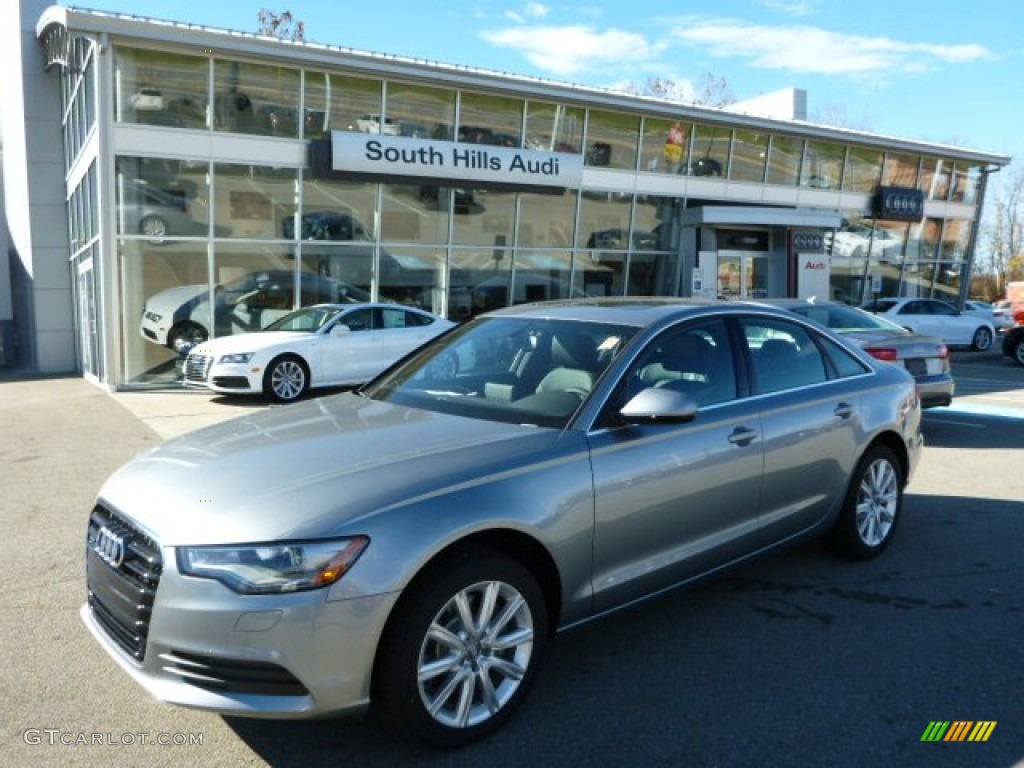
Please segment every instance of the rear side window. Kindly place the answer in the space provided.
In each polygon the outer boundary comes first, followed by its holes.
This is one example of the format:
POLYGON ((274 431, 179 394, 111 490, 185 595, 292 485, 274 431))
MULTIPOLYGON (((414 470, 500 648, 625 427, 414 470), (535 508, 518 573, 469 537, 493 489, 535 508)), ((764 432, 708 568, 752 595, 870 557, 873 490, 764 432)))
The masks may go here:
POLYGON ((744 318, 741 323, 752 361, 756 393, 762 394, 808 386, 824 382, 828 379, 826 364, 820 349, 814 342, 809 331, 797 324, 771 318, 744 318))
POLYGON ((845 378, 868 373, 870 369, 863 363, 842 347, 826 337, 820 337, 820 341, 835 371, 838 378, 845 378))

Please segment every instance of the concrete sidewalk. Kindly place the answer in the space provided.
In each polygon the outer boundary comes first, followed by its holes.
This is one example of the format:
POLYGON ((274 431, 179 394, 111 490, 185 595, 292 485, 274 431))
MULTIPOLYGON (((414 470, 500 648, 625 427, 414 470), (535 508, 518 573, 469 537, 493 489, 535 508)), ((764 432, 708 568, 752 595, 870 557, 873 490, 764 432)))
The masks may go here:
POLYGON ((181 389, 176 390, 142 391, 136 390, 110 393, 110 397, 164 439, 169 439, 196 429, 270 407, 266 401, 260 398, 228 398, 199 390, 181 389))

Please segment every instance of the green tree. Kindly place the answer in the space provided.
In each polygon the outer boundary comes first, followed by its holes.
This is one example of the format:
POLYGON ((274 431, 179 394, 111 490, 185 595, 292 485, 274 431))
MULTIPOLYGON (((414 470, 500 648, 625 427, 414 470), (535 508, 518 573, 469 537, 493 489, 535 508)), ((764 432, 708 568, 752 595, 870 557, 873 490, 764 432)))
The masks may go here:
POLYGON ((295 19, 290 10, 286 10, 279 14, 267 8, 263 8, 258 13, 258 19, 259 27, 258 34, 273 37, 284 40, 299 41, 304 41, 304 22, 295 19))

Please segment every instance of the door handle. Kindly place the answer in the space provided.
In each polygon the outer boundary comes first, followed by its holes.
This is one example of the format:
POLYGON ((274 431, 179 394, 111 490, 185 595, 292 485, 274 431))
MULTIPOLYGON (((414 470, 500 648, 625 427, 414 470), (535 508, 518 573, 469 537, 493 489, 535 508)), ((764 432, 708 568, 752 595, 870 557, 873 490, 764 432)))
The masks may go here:
POLYGON ((842 402, 833 410, 835 415, 843 419, 849 418, 854 413, 854 407, 848 403, 842 402))
POLYGON ((736 427, 728 437, 728 441, 733 444, 740 445, 746 445, 753 441, 758 435, 757 431, 746 427, 736 427))

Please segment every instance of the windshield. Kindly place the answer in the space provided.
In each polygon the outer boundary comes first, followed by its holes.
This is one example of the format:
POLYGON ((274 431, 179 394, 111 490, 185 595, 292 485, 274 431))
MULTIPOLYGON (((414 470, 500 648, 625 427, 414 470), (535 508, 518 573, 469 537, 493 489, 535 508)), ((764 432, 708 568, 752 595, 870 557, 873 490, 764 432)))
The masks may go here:
POLYGON ((338 315, 342 310, 331 307, 320 307, 314 306, 299 309, 290 313, 265 327, 262 331, 285 331, 314 333, 326 325, 338 315))
POLYGON ((885 319, 853 307, 838 305, 807 305, 795 307, 791 307, 792 311, 817 322, 839 333, 845 333, 861 331, 882 331, 906 333, 905 329, 900 326, 885 319))
POLYGON ((622 350, 637 328, 601 323, 514 317, 484 317, 469 323, 427 345, 407 361, 368 385, 363 391, 368 397, 417 408, 503 422, 563 428, 590 394, 601 374, 622 350))

